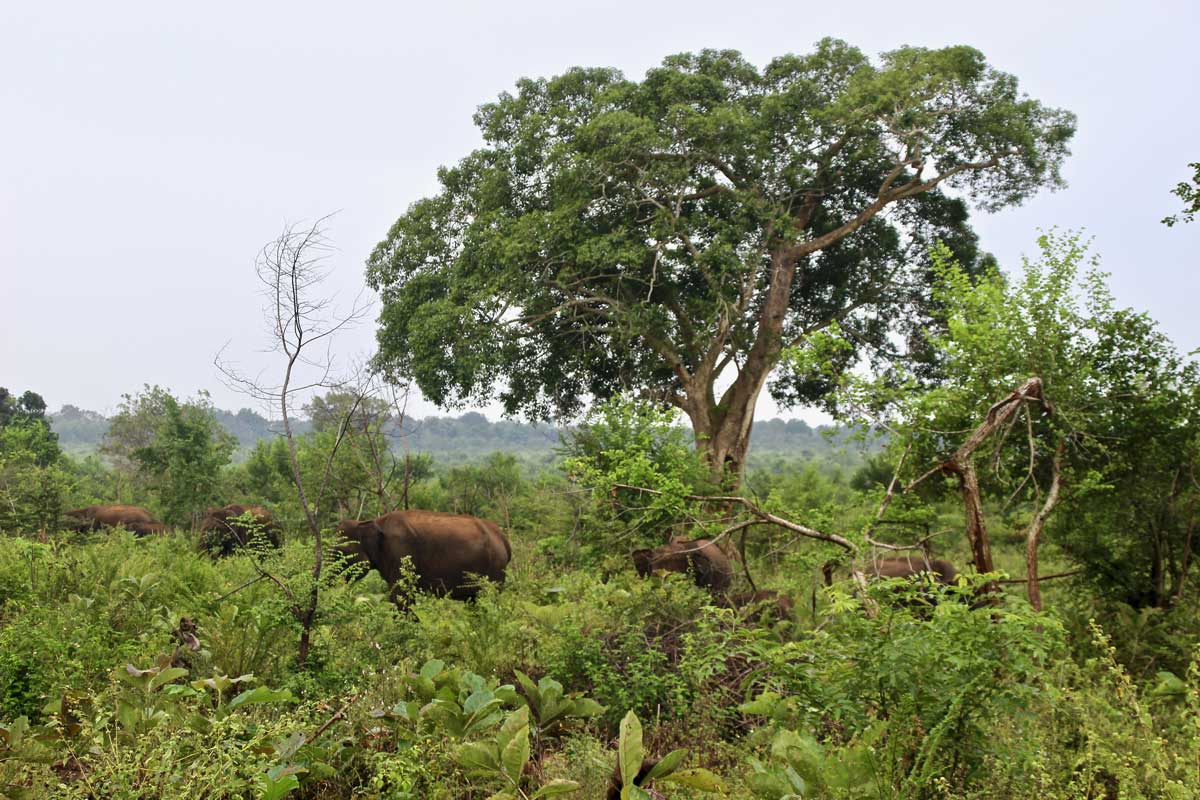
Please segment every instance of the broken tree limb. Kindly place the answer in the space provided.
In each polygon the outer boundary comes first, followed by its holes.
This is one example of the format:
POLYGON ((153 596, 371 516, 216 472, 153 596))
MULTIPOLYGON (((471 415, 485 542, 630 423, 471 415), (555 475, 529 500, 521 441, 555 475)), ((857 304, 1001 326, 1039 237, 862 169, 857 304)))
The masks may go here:
POLYGON ((1044 501, 1030 522, 1026 535, 1027 594, 1031 606, 1038 611, 1042 611, 1042 604, 1038 573, 1038 550, 1041 536, 1047 519, 1058 503, 1061 491, 1063 458, 1065 453, 1065 441, 1060 441, 1056 448, 1052 463, 1052 477, 1050 486, 1044 501))
MULTIPOLYGON (((939 466, 941 473, 956 476, 963 501, 967 534, 977 572, 988 573, 994 571, 978 479, 973 460, 974 453, 993 433, 1010 422, 1027 401, 1037 401, 1049 410, 1050 406, 1043 397, 1043 386, 1040 377, 1034 376, 1029 378, 1017 389, 988 409, 984 420, 950 458, 939 466)), ((995 583, 984 587, 986 591, 996 591, 995 583)))
MULTIPOLYGON (((821 532, 815 529, 783 518, 762 509, 746 498, 738 496, 682 495, 683 499, 699 502, 738 504, 762 521, 779 526, 805 537, 822 541, 836 545, 851 553, 857 553, 858 547, 840 535, 821 532)), ((622 489, 661 496, 663 491, 625 484, 613 484, 613 489, 622 489)))
POLYGON ((894 496, 896 488, 899 484, 899 476, 905 462, 912 448, 911 441, 906 447, 897 464, 891 480, 889 484, 876 516, 876 521, 881 520, 886 510, 894 496))
MULTIPOLYGON (((1074 576, 1083 573, 1084 569, 1077 569, 1068 571, 1041 576, 1037 580, 1040 582, 1074 576)), ((1028 578, 999 579, 996 583, 1003 584, 1021 584, 1030 582, 1028 578)))
POLYGON ((869 535, 864 536, 865 541, 874 547, 885 550, 894 551, 901 551, 922 550, 928 557, 928 551, 927 546, 929 541, 938 536, 944 535, 955 530, 948 528, 929 533, 912 544, 906 545, 900 545, 888 543, 876 540, 869 535))
POLYGON ((756 592, 758 591, 750 572, 745 552, 746 536, 747 529, 758 521, 752 519, 740 522, 729 527, 720 534, 717 538, 719 539, 728 536, 732 537, 733 533, 740 531, 740 541, 738 549, 744 573, 748 583, 752 591, 756 592))

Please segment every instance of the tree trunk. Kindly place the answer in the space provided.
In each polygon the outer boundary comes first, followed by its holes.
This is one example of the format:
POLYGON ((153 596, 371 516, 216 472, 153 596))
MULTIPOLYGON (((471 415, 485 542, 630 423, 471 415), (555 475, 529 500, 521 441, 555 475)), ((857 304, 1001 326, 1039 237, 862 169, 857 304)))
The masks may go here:
POLYGON ((1038 569, 1038 552, 1041 536, 1048 518, 1058 503, 1061 491, 1062 475, 1062 465, 1066 445, 1065 441, 1060 441, 1056 449, 1052 465, 1052 477, 1050 486, 1043 505, 1035 514, 1027 530, 1026 541, 1027 594, 1031 605, 1036 611, 1042 611, 1042 606, 1038 569))
POLYGON ((946 468, 958 477, 960 491, 963 501, 967 536, 972 551, 973 561, 977 572, 982 573, 992 572, 994 568, 982 505, 977 475, 973 463, 968 459, 961 463, 955 464, 946 468))
POLYGON ((729 493, 736 492, 744 477, 756 402, 770 370, 765 370, 755 377, 744 370, 723 395, 719 404, 715 402, 711 387, 705 382, 693 387, 686 398, 683 409, 691 421, 698 451, 705 455, 713 483, 729 493))
POLYGON ((713 482, 728 491, 736 491, 740 486, 744 475, 749 446, 750 430, 753 418, 747 415, 744 421, 738 420, 731 423, 728 417, 724 420, 724 424, 716 430, 711 439, 697 445, 705 451, 710 470, 710 475, 713 482))
POLYGON ((1167 598, 1165 590, 1165 579, 1163 535, 1156 525, 1151 530, 1152 551, 1151 562, 1152 606, 1158 608, 1164 608, 1167 604, 1167 598))
POLYGON ((1189 518, 1179 573, 1175 586, 1171 594, 1173 604, 1179 603, 1183 597, 1187 576, 1190 569, 1194 530, 1196 521, 1194 507, 1189 518))
POLYGON ((728 325, 717 338, 691 376, 681 371, 683 395, 673 399, 691 419, 698 450, 706 454, 712 480, 728 492, 735 492, 740 486, 744 473, 756 403, 770 373, 778 363, 783 349, 782 333, 789 306, 791 289, 800 257, 786 249, 772 254, 768 288, 758 318, 758 327, 753 343, 743 358, 735 364, 737 372, 733 382, 722 394, 718 403, 714 385, 730 361, 721 361, 729 332, 728 325))

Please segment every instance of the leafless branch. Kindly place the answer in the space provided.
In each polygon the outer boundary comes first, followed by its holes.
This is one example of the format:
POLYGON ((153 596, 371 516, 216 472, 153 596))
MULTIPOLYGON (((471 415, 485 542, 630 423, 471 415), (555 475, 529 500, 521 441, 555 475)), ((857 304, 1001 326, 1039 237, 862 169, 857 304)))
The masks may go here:
MULTIPOLYGON (((849 541, 840 535, 821 532, 815 529, 783 518, 762 509, 746 498, 734 495, 724 496, 694 495, 683 495, 683 498, 694 502, 719 503, 742 506, 761 521, 784 528, 807 538, 815 539, 836 545, 851 553, 857 552, 857 548, 849 541)), ((624 484, 614 484, 614 488, 662 496, 663 492, 658 490, 624 484)))
POLYGON ((334 378, 333 336, 362 321, 370 309, 361 291, 346 311, 336 310, 333 297, 320 294, 322 286, 331 273, 325 262, 333 249, 325 231, 330 215, 306 225, 290 224, 261 250, 254 266, 266 301, 264 309, 271 345, 269 349, 284 356, 279 384, 267 383, 260 376, 250 378, 224 357, 226 346, 213 359, 227 386, 275 407, 279 412, 293 481, 313 542, 312 586, 304 603, 300 603, 286 584, 255 561, 261 577, 273 582, 291 602, 292 612, 302 628, 298 660, 303 665, 308 653, 311 629, 316 611, 324 556, 319 506, 331 480, 335 455, 345 439, 352 416, 362 401, 363 392, 355 390, 349 411, 341 420, 315 493, 311 498, 301 471, 292 421, 295 398, 320 388, 341 390, 347 382, 334 378))

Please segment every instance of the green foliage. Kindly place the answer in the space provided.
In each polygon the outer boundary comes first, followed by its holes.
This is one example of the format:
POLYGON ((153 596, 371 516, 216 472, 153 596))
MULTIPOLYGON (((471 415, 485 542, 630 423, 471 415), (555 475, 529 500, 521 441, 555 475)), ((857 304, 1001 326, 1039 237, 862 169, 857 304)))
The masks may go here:
MULTIPOLYGON (((679 412, 626 397, 617 396, 593 408, 566 441, 564 467, 575 482, 592 490, 599 501, 608 500, 607 515, 620 526, 637 532, 631 537, 628 530, 620 531, 624 540, 623 549, 661 544, 667 537, 664 532, 684 517, 685 509, 692 505, 684 496, 702 491, 707 483, 707 469, 692 444, 688 432, 678 424, 679 412), (639 487, 659 492, 652 495, 634 491, 626 487, 639 487)), ((607 542, 593 542, 593 547, 607 546, 607 542)))
POLYGON ((220 498, 222 468, 229 463, 235 444, 234 438, 217 423, 212 406, 205 392, 192 401, 181 402, 169 392, 157 386, 145 386, 141 393, 124 396, 118 413, 111 420, 100 449, 134 493, 149 493, 166 521, 177 524, 188 522, 220 498))
MULTIPOLYGON (((19 399, 12 396, 7 389, 0 387, 0 430, 16 429, 23 431, 24 446, 30 450, 37 467, 48 467, 60 457, 57 435, 51 430, 49 423, 45 416, 46 405, 41 396, 31 391, 25 391, 19 399)), ((0 453, 5 452, 10 445, 6 443, 6 447, 0 447, 0 453)))
MULTIPOLYGON (((443 406, 487 399, 497 387, 507 412, 574 415, 588 396, 600 399, 634 388, 697 409, 693 422, 719 425, 736 402, 740 414, 773 369, 778 346, 840 318, 866 343, 883 344, 890 329, 919 327, 924 265, 911 255, 938 236, 954 241, 964 261, 977 257, 963 202, 940 193, 943 181, 989 210, 1022 201, 1042 186, 1060 186, 1059 168, 1074 130, 1074 117, 1021 95, 1015 78, 989 67, 980 53, 968 47, 900 48, 875 62, 844 42, 826 38, 809 54, 781 56, 760 69, 732 50, 673 55, 636 82, 611 69, 574 69, 552 79, 526 80, 477 112, 485 146, 440 173, 442 193, 414 204, 371 255, 368 279, 382 296, 379 364, 394 374, 414 377, 424 396, 443 406), (733 360, 744 373, 721 401, 710 400, 721 367, 733 360), (798 266, 804 273, 803 291, 792 291, 792 272, 778 265, 798 266), (896 214, 877 213, 893 203, 896 214)), ((793 382, 775 386, 779 398, 820 397, 825 388, 793 382)))
POLYGON ((1193 221, 1197 212, 1200 212, 1200 162, 1194 162, 1187 165, 1195 171, 1190 183, 1186 182, 1179 182, 1171 192, 1184 202, 1185 206, 1184 210, 1177 214, 1168 216, 1161 221, 1170 228, 1181 221, 1187 223, 1193 221))
POLYGON ((509 714, 492 739, 463 745, 458 752, 458 761, 468 770, 468 775, 490 779, 506 787, 491 796, 497 800, 536 800, 575 792, 580 786, 572 781, 552 780, 535 789, 524 786, 524 775, 531 755, 529 707, 523 707, 509 714))
MULTIPOLYGON (((771 628, 739 618, 681 576, 639 580, 621 555, 597 564, 542 544, 576 525, 583 541, 612 535, 611 496, 570 493, 563 477, 523 475, 508 503, 514 556, 504 587, 489 586, 473 604, 422 595, 401 612, 376 574, 348 583, 335 567, 322 576, 308 664, 299 670, 294 642, 299 628, 287 595, 303 598, 311 589, 312 541, 295 535, 278 551, 237 554, 214 562, 183 536, 0 537, 0 794, 31 797, 314 797, 417 798, 602 796, 619 758, 626 797, 836 798, 947 797, 983 800, 1030 796, 1067 800, 1101 796, 1195 798, 1200 779, 1200 673, 1194 593, 1170 609, 1124 607, 1093 582, 1047 583, 1048 612, 1036 613, 1010 595, 1002 607, 969 608, 974 575, 959 587, 873 584, 865 599, 848 583, 819 591, 799 622, 771 628)), ((874 514, 879 500, 852 491, 846 471, 781 464, 749 478, 761 505, 830 527, 857 527, 874 514)), ((757 585, 807 595, 826 550, 755 530, 748 543, 757 585)), ((942 527, 958 510, 930 502, 903 509, 906 519, 942 527)), ((1021 560, 1021 551, 997 536, 998 564, 1021 560)), ((421 492, 442 492, 447 470, 422 482, 421 492)))
POLYGON ((869 798, 878 796, 875 780, 877 768, 874 748, 885 726, 878 723, 850 746, 829 752, 810 735, 802 735, 787 729, 777 731, 771 741, 768 762, 753 758, 748 761, 753 771, 748 781, 754 797, 764 800, 798 800, 809 797, 869 798))
POLYGON ((71 482, 69 473, 56 456, 50 456, 49 452, 57 452, 57 447, 47 436, 47 430, 44 425, 17 422, 0 428, 0 531, 14 532, 31 532, 53 528, 58 523, 71 482))
POLYGON ((149 488, 157 497, 165 519, 171 522, 182 523, 219 499, 219 476, 221 468, 228 464, 234 445, 232 438, 217 425, 206 399, 182 405, 172 396, 166 395, 163 400, 163 416, 150 443, 133 451, 132 455, 150 481, 149 488))
POLYGON ((63 466, 57 437, 45 417, 45 402, 35 392, 27 391, 19 398, 15 398, 4 388, 0 386, 0 531, 19 532, 45 530, 56 523, 62 510, 63 499, 69 488, 69 476, 63 466))
POLYGON ((653 782, 674 783, 707 792, 725 793, 724 785, 717 776, 702 768, 681 770, 680 767, 687 753, 683 750, 675 750, 654 762, 653 766, 639 779, 639 773, 643 765, 645 753, 642 726, 635 712, 631 711, 621 720, 618 744, 618 765, 622 783, 620 796, 621 800, 649 800, 652 796, 647 790, 653 782))
POLYGON ((912 480, 948 457, 990 413, 991 408, 1032 377, 1040 378, 1043 402, 1026 404, 1013 422, 976 454, 982 491, 1021 527, 1041 508, 1049 493, 1056 462, 1064 500, 1050 518, 1049 532, 1104 590, 1131 605, 1169 605, 1179 594, 1186 540, 1195 520, 1197 488, 1182 477, 1191 474, 1200 452, 1200 370, 1195 361, 1182 355, 1146 315, 1116 307, 1098 263, 1079 236, 1051 231, 1039 237, 1040 258, 1024 262, 1022 273, 1009 279, 998 273, 974 277, 954 262, 947 248, 934 249, 934 298, 944 313, 945 331, 928 339, 938 367, 938 382, 929 387, 917 370, 843 381, 840 398, 847 413, 861 422, 884 421, 894 434, 889 445, 893 464, 907 451, 902 480, 912 480))
POLYGON ((536 684, 524 673, 518 670, 515 673, 533 716, 537 732, 541 735, 550 735, 560 730, 568 720, 583 719, 598 716, 604 712, 605 708, 594 700, 576 695, 565 696, 562 684, 550 677, 543 677, 536 684))
POLYGON ((488 455, 481 463, 457 466, 450 469, 441 480, 450 509, 458 513, 500 520, 506 526, 510 517, 509 512, 512 502, 522 483, 520 465, 514 456, 499 452, 488 455))

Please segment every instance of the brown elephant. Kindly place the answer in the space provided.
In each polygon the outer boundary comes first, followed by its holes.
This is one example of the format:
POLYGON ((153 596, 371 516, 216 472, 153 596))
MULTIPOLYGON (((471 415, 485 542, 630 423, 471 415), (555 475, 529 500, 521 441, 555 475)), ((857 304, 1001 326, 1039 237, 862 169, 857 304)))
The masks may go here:
MULTIPOLYGON (((947 561, 935 559, 928 559, 923 556, 891 558, 872 562, 862 571, 869 581, 899 578, 925 580, 930 577, 940 586, 948 586, 956 584, 958 572, 954 566, 947 561)), ((937 598, 926 585, 919 590, 915 596, 907 592, 900 593, 906 598, 900 601, 902 605, 917 610, 918 616, 923 616, 931 606, 936 604, 937 598)))
POLYGON ((675 572, 692 575, 696 585, 718 592, 726 591, 732 583, 732 568, 729 558, 716 543, 708 539, 685 540, 677 538, 667 544, 651 549, 640 549, 633 552, 632 556, 637 573, 643 577, 658 571, 675 572))
POLYGON ((265 508, 258 505, 231 504, 223 507, 208 508, 199 526, 201 548, 214 556, 226 556, 245 546, 256 532, 260 532, 272 546, 279 547, 281 543, 281 531, 265 508), (249 526, 237 519, 247 513, 252 514, 252 521, 249 526))
POLYGON ((771 617, 783 621, 794 619, 795 602, 790 596, 771 590, 758 590, 758 591, 724 594, 718 600, 718 604, 723 607, 733 609, 747 617, 771 617))
POLYGON ((472 516, 420 510, 401 510, 367 521, 345 520, 337 528, 346 541, 337 548, 349 558, 368 563, 393 587, 393 599, 397 599, 396 585, 402 574, 402 562, 405 557, 411 558, 419 590, 458 599, 473 599, 480 589, 471 575, 478 575, 503 584, 506 567, 511 559, 511 546, 508 539, 495 523, 472 516))
POLYGON ((142 507, 127 505, 97 505, 68 511, 64 514, 68 518, 66 526, 69 530, 80 532, 96 531, 103 527, 122 527, 138 535, 145 535, 165 532, 166 527, 152 516, 148 510, 142 507))
POLYGON ((930 560, 923 557, 908 557, 904 558, 892 558, 874 561, 863 571, 868 578, 905 578, 917 576, 929 573, 939 585, 952 585, 957 581, 958 572, 954 566, 947 561, 935 559, 930 560))

